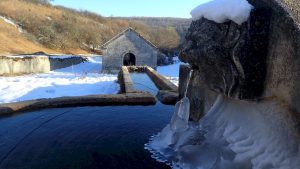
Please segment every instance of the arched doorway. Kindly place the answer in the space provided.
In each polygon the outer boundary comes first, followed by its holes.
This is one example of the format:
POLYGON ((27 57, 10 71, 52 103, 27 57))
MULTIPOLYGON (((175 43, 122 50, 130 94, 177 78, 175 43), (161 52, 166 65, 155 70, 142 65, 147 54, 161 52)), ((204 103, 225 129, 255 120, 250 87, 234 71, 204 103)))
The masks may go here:
POLYGON ((126 53, 128 54, 125 54, 123 61, 123 65, 126 66, 132 66, 136 65, 136 59, 135 55, 131 53, 126 53))

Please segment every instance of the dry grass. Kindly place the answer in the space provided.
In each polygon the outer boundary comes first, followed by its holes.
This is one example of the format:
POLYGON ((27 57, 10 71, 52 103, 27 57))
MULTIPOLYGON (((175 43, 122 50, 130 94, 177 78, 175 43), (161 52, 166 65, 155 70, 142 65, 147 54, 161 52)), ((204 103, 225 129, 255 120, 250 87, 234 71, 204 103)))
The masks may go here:
POLYGON ((12 27, 4 29, 4 26, 0 31, 0 41, 1 45, 0 49, 0 53, 29 53, 44 50, 42 51, 53 53, 53 52, 74 53, 85 53, 90 52, 91 48, 95 49, 129 26, 136 28, 138 32, 154 43, 157 46, 161 48, 174 48, 178 46, 180 37, 174 28, 150 27, 147 25, 136 22, 130 22, 123 20, 104 18, 95 14, 87 12, 79 12, 66 8, 49 5, 34 3, 30 2, 30 0, 0 0, 0 15, 5 16, 12 19, 19 24, 26 30, 27 34, 21 34, 15 31, 11 31, 12 27))
POLYGON ((16 27, 5 22, 1 19, 0 20, 0 53, 3 54, 8 54, 33 53, 39 51, 44 51, 48 53, 56 53, 58 52, 44 47, 43 46, 36 43, 34 43, 23 37, 16 27))
POLYGON ((23 54, 34 53, 39 51, 43 51, 49 54, 63 53, 70 54, 87 54, 89 53, 85 50, 79 49, 74 48, 74 49, 70 48, 65 50, 55 50, 47 48, 36 42, 32 42, 32 41, 27 39, 24 35, 27 35, 19 32, 17 28, 12 25, 5 22, 1 19, 0 20, 0 54, 23 54))

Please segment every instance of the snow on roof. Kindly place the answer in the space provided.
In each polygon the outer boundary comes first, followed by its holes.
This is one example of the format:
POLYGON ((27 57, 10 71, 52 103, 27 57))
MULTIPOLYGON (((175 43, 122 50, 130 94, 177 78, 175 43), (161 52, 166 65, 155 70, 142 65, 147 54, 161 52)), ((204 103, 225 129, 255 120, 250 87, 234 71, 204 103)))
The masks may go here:
POLYGON ((192 18, 195 20, 203 17, 209 20, 215 21, 215 22, 219 23, 223 23, 227 21, 228 20, 230 20, 240 25, 246 21, 247 21, 250 15, 250 13, 253 8, 254 7, 250 4, 249 4, 247 0, 211 0, 207 2, 200 5, 191 11, 192 18))

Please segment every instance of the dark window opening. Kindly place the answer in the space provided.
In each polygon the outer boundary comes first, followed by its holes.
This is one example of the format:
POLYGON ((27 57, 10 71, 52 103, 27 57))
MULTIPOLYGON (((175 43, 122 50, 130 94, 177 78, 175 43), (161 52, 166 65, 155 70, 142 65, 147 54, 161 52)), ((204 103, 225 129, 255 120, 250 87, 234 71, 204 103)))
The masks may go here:
POLYGON ((125 54, 123 61, 123 65, 126 66, 135 66, 136 64, 136 59, 135 55, 131 53, 126 53, 128 54, 125 54))

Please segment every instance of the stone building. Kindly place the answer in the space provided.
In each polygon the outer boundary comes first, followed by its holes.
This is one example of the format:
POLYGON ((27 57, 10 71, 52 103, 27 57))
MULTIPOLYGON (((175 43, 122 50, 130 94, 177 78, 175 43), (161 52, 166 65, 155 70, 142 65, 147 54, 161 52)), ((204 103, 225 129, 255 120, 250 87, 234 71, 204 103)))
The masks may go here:
POLYGON ((147 65, 155 69, 157 66, 157 59, 159 52, 158 48, 139 34, 134 30, 132 28, 128 28, 128 29, 122 32, 107 42, 102 46, 103 54, 103 61, 102 66, 103 64, 102 73, 118 73, 122 65, 123 66, 143 66, 147 65))

